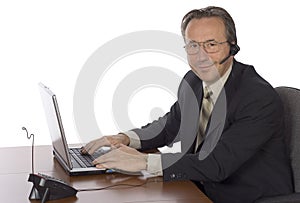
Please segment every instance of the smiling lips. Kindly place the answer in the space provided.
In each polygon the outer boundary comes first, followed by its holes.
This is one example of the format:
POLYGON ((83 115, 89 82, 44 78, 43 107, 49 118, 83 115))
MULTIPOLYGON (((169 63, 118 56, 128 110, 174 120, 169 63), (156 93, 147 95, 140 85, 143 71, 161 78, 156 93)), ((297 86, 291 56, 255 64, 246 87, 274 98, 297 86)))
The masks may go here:
POLYGON ((196 66, 197 69, 205 71, 206 70, 210 68, 216 64, 213 63, 203 63, 196 66))

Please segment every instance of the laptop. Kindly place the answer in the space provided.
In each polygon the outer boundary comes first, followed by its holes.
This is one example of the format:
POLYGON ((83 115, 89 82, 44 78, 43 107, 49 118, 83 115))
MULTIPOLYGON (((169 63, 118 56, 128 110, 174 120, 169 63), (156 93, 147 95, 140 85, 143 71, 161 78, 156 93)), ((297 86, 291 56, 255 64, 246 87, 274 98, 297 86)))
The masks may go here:
POLYGON ((76 147, 69 147, 66 139, 61 117, 60 114, 56 97, 55 95, 48 87, 41 83, 39 83, 39 87, 46 116, 49 129, 52 141, 53 151, 54 157, 65 170, 69 175, 79 175, 100 174, 114 172, 116 171, 112 169, 99 169, 94 166, 91 162, 96 158, 103 154, 108 152, 110 150, 107 148, 101 148, 92 155, 84 155, 80 153, 80 148, 76 147))

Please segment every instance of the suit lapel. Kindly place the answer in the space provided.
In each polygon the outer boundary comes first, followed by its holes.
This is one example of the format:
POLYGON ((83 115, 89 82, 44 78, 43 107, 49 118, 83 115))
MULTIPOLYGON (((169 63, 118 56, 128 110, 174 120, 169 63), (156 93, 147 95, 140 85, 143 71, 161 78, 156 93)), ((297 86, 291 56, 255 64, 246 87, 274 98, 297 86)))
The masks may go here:
POLYGON ((234 61, 233 67, 231 72, 226 82, 219 95, 211 115, 206 131, 206 135, 203 143, 199 152, 199 159, 202 160, 206 158, 216 146, 220 138, 225 127, 228 110, 227 108, 229 107, 236 90, 239 83, 241 73, 242 73, 241 69, 238 62, 234 61))
POLYGON ((180 109, 181 115, 181 119, 179 132, 181 143, 181 149, 182 153, 190 152, 190 149, 192 149, 194 144, 193 144, 197 134, 198 128, 198 124, 203 91, 202 86, 202 82, 193 72, 189 72, 186 77, 182 82, 180 88, 179 95, 179 99, 178 101, 180 109))

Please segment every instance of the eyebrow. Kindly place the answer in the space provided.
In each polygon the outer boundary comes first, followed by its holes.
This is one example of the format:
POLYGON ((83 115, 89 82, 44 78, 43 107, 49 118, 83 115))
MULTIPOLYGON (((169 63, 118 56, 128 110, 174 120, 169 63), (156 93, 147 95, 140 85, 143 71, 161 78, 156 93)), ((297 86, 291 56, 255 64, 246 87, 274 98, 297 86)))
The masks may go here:
POLYGON ((201 42, 200 42, 193 40, 186 39, 186 41, 190 42, 203 43, 217 41, 215 39, 211 39, 201 42))

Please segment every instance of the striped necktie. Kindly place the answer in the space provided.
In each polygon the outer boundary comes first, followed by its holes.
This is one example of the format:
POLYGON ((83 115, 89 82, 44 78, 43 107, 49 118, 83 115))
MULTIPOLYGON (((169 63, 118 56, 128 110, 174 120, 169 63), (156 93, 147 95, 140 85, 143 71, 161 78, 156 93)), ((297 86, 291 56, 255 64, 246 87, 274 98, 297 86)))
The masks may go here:
POLYGON ((196 143, 195 148, 195 152, 196 152, 198 147, 204 139, 205 137, 206 128, 213 108, 213 102, 211 97, 213 93, 208 87, 205 87, 203 97, 201 109, 199 123, 199 131, 198 131, 196 143))

